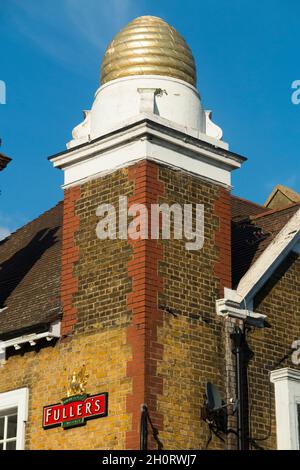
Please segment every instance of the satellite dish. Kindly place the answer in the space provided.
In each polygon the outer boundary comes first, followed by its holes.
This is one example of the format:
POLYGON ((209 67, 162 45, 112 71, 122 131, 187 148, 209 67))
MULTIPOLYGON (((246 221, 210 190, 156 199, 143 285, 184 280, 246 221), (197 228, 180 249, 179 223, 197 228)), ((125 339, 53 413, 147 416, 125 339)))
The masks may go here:
POLYGON ((222 400, 219 392, 217 388, 213 383, 207 382, 206 385, 206 392, 205 401, 204 405, 201 410, 201 416, 203 420, 207 423, 211 431, 218 437, 222 440, 221 434, 227 434, 234 431, 227 428, 227 419, 228 421, 227 407, 228 405, 222 400))
POLYGON ((210 411, 214 411, 218 410, 223 407, 223 404, 221 399, 220 394, 217 388, 213 383, 207 382, 206 387, 207 407, 210 411))

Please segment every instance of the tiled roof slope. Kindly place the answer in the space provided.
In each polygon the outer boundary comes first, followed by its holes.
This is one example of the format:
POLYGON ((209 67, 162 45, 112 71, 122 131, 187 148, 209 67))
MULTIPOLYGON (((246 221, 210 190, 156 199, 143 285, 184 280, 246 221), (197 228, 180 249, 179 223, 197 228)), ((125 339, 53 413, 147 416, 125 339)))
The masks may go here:
POLYGON ((236 221, 241 220, 251 215, 260 214, 268 210, 265 207, 252 202, 234 195, 231 195, 232 220, 236 221))
POLYGON ((0 339, 5 339, 13 332, 15 337, 17 331, 21 334, 32 331, 36 331, 39 324, 39 330, 61 316, 60 299, 61 243, 61 235, 63 203, 59 203, 58 205, 46 212, 11 235, 0 243, 0 310, 0 324, 0 339))
POLYGON ((282 209, 274 210, 263 208, 260 214, 252 215, 242 218, 233 219, 232 228, 232 253, 233 287, 235 287, 243 276, 254 262, 266 248, 300 207, 300 204, 293 204, 282 209))

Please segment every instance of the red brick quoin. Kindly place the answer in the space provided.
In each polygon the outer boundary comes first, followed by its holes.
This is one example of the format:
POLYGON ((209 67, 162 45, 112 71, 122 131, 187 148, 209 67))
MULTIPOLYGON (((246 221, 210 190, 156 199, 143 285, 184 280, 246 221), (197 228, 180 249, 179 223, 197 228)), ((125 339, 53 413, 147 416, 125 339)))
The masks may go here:
POLYGON ((61 328, 62 337, 65 337, 71 334, 73 326, 76 322, 77 318, 77 311, 73 306, 73 297, 78 289, 78 279, 73 275, 74 264, 79 258, 79 247, 75 246, 74 237, 76 231, 79 227, 79 218, 75 214, 75 205, 80 197, 80 187, 76 185, 76 187, 65 190, 64 199, 63 230, 62 253, 61 291, 61 298, 63 310, 63 316, 61 328))
POLYGON ((215 235, 215 244, 219 252, 218 261, 215 262, 214 269, 214 274, 219 280, 219 292, 220 297, 224 297, 224 287, 231 288, 232 286, 232 274, 231 251, 231 208, 230 193, 226 189, 220 188, 219 193, 219 198, 215 201, 214 210, 215 214, 219 219, 219 228, 215 235))
MULTIPOLYGON (((132 280, 132 291, 128 296, 128 306, 131 310, 133 315, 132 323, 127 329, 127 340, 132 350, 132 360, 127 363, 127 374, 132 380, 132 394, 127 397, 127 412, 132 415, 132 428, 126 435, 126 449, 139 449, 140 443, 140 427, 141 405, 146 403, 153 425, 161 432, 163 428, 163 416, 157 411, 157 396, 163 393, 163 385, 162 378, 157 376, 157 361, 163 358, 163 345, 157 342, 157 329, 163 323, 162 313, 158 309, 158 294, 162 289, 163 284, 162 280, 158 275, 158 263, 163 257, 163 249, 158 240, 128 240, 133 249, 133 258, 128 264, 128 273, 132 280)), ((128 200, 129 207, 133 204, 145 204, 148 209, 150 230, 150 203, 159 203, 159 197, 164 191, 164 184, 158 180, 158 166, 152 162, 144 161, 129 168, 129 180, 134 182, 134 195, 128 200)), ((152 438, 149 430, 148 449, 157 449, 157 444, 152 438)))

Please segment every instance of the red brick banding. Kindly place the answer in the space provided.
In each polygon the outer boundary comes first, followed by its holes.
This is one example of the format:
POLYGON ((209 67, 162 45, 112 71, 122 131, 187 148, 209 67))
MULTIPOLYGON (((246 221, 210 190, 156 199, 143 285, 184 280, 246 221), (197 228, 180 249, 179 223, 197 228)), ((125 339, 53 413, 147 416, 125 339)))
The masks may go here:
POLYGON ((79 227, 79 217, 75 215, 75 203, 79 200, 81 191, 79 186, 65 190, 64 199, 63 230, 62 253, 61 291, 61 298, 63 311, 63 315, 61 329, 61 334, 63 338, 71 334, 74 325, 77 319, 77 310, 73 305, 73 298, 78 289, 78 281, 74 274, 74 264, 79 260, 79 247, 75 246, 74 236, 79 227))
MULTIPOLYGON (((132 322, 127 331, 127 340, 132 350, 132 358, 127 367, 127 376, 132 379, 132 394, 127 397, 127 412, 132 415, 132 424, 131 431, 127 432, 126 439, 126 449, 139 449, 140 442, 140 429, 141 405, 146 403, 153 425, 161 432, 163 428, 163 415, 157 411, 157 398, 159 394, 163 394, 163 385, 162 378, 157 375, 157 362, 163 358, 163 345, 157 342, 157 329, 163 323, 162 312, 158 310, 158 295, 162 289, 163 283, 158 274, 158 263, 163 257, 163 248, 159 240, 132 240, 128 238, 133 250, 133 258, 128 264, 128 273, 132 280, 132 291, 128 296, 128 306, 133 313, 132 322)), ((150 204, 159 202, 159 197, 164 193, 164 184, 159 181, 157 164, 144 161, 129 168, 129 180, 134 182, 134 193, 128 202, 129 206, 135 203, 144 204, 148 207, 149 221, 148 228, 150 234, 150 204)), ((149 449, 156 449, 157 445, 151 437, 151 433, 149 431, 149 449)))
POLYGON ((219 279, 220 287, 220 297, 224 297, 224 287, 231 288, 232 286, 232 273, 231 250, 231 205, 230 194, 228 190, 221 188, 219 191, 219 196, 214 205, 214 211, 219 220, 219 229, 215 235, 215 244, 218 249, 219 253, 218 259, 215 263, 214 268, 214 275, 219 279))

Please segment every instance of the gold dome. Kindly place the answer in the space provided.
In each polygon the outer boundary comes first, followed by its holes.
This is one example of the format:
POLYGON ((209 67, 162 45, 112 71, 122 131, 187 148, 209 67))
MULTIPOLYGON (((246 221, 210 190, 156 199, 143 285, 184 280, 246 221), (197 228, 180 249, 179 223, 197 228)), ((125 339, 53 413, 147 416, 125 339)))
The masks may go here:
POLYGON ((110 81, 123 77, 135 75, 157 75, 174 77, 185 81, 196 87, 196 73, 195 62, 190 49, 180 34, 172 27, 160 18, 151 16, 141 16, 131 22, 117 34, 108 47, 105 53, 101 68, 101 83, 104 84, 110 81))

